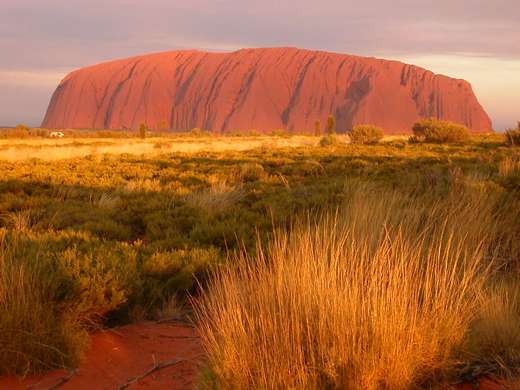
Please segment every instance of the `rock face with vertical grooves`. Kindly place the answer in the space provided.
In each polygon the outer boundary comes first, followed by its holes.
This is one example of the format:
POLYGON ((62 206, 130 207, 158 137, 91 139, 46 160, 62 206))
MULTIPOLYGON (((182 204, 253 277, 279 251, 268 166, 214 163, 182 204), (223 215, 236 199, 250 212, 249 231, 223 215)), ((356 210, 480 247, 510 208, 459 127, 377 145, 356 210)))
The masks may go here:
POLYGON ((474 132, 491 131, 491 121, 466 81, 435 74, 427 70, 400 62, 333 53, 287 48, 247 49, 229 53, 212 53, 197 51, 174 51, 141 56, 104 63, 77 70, 65 77, 52 96, 42 127, 53 128, 134 129, 144 122, 152 129, 188 130, 196 127, 218 132, 248 131, 253 130, 264 132, 280 129, 311 132, 317 119, 324 123, 329 114, 336 116, 338 132, 349 129, 356 124, 368 123, 383 127, 387 133, 409 133, 413 123, 419 118, 434 117, 464 124, 474 132))

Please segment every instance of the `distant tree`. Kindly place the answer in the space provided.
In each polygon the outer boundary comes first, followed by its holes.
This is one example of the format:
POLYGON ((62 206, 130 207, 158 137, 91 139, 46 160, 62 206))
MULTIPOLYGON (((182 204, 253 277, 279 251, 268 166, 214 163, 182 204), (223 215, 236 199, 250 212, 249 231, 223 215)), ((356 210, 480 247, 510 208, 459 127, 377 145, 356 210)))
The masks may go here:
POLYGON ((314 130, 314 135, 316 136, 320 136, 321 134, 321 123, 318 119, 315 123, 314 130))
POLYGON ((336 120, 334 116, 330 114, 327 120, 327 134, 330 135, 334 134, 336 131, 336 120))
POLYGON ((146 138, 146 133, 148 132, 148 128, 146 124, 145 123, 141 123, 139 129, 139 134, 140 138, 146 138))
POLYGON ((16 137, 23 138, 30 136, 30 128, 27 126, 23 124, 18 124, 15 128, 10 131, 11 134, 16 137))
POLYGON ((24 131, 28 132, 30 129, 27 125, 23 124, 19 124, 16 126, 16 130, 24 131))

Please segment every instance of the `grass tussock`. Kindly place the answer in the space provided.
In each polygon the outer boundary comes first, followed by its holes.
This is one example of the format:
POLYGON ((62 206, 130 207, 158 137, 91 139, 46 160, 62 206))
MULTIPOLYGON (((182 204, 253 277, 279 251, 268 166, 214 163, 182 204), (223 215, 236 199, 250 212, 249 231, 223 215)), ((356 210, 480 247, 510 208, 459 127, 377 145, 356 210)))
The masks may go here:
POLYGON ((503 177, 516 176, 520 176, 520 159, 516 158, 516 159, 511 157, 507 157, 500 161, 498 168, 499 174, 499 175, 503 177))
MULTIPOLYGON (((497 248, 493 238, 500 235, 493 202, 482 192, 454 193, 442 201, 391 191, 378 191, 371 186, 362 186, 350 192, 346 205, 334 214, 327 213, 316 219, 306 218, 298 222, 287 232, 277 232, 267 250, 250 255, 244 254, 235 259, 234 265, 215 274, 197 308, 200 333, 209 358, 208 388, 302 388, 401 389, 425 386, 456 378, 465 362, 464 351, 472 326, 482 311, 479 301, 492 273, 497 248)), ((499 312, 485 315, 498 325, 501 316, 508 316, 509 324, 515 323, 509 300, 499 307, 490 305, 499 312)), ((488 366, 496 367, 505 358, 510 359, 510 351, 497 350, 487 360, 488 366)), ((512 335, 502 334, 505 345, 515 334, 511 328, 512 335)), ((478 350, 478 356, 485 356, 486 350, 478 350)), ((491 328, 484 325, 485 333, 491 328)))
POLYGON ((507 280, 493 283, 486 292, 481 296, 480 309, 471 329, 466 346, 470 370, 473 376, 492 376, 510 379, 518 378, 520 373, 520 285, 517 280, 507 280))
POLYGON ((505 131, 505 134, 506 144, 510 146, 520 146, 520 121, 519 121, 516 128, 512 128, 505 131))
MULTIPOLYGON (((203 210, 212 215, 216 215, 224 213, 234 207, 244 198, 245 194, 243 190, 238 186, 229 185, 226 181, 218 181, 211 184, 211 188, 191 193, 186 198, 187 205, 194 208, 203 210)), ((252 177, 250 173, 248 177, 252 177)))
POLYGON ((16 374, 23 375, 30 372, 37 372, 76 364, 80 353, 86 341, 86 333, 78 325, 76 319, 66 313, 58 314, 59 309, 55 304, 55 295, 60 292, 55 288, 60 284, 52 274, 52 270, 40 263, 38 257, 33 257, 31 253, 24 253, 14 248, 18 243, 7 243, 5 239, 5 231, 0 230, 0 361, 1 365, 0 374, 16 374))

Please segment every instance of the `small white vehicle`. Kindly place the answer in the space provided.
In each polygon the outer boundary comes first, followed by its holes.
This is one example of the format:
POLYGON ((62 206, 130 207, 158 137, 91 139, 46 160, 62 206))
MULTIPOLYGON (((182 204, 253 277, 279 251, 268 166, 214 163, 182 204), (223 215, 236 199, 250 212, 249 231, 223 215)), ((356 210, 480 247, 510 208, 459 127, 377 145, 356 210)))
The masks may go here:
POLYGON ((56 131, 52 132, 51 132, 49 136, 52 138, 62 138, 66 135, 62 132, 56 131))

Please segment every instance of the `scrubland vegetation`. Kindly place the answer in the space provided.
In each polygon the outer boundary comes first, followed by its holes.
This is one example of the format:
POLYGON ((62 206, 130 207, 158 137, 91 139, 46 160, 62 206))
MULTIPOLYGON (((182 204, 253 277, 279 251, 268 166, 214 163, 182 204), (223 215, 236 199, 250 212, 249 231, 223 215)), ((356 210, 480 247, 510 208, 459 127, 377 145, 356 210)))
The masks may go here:
POLYGON ((414 139, 419 142, 423 141, 433 143, 451 143, 462 142, 468 140, 470 136, 470 132, 465 126, 447 121, 431 118, 417 121, 413 127, 414 139))
POLYGON ((378 143, 382 139, 384 135, 384 130, 376 126, 370 125, 358 125, 353 127, 353 129, 349 133, 350 139, 352 143, 359 144, 371 144, 378 143))
POLYGON ((514 369, 519 364, 517 291, 511 286, 500 285, 504 290, 486 295, 499 262, 499 254, 517 254, 519 244, 511 242, 507 226, 519 231, 513 224, 520 218, 520 209, 503 208, 498 199, 489 193, 454 187, 442 199, 348 181, 345 203, 334 212, 296 222, 288 232, 280 231, 264 252, 237 257, 234 266, 216 274, 208 286, 208 294, 199 306, 202 334, 209 353, 211 365, 219 388, 308 388, 397 389, 431 385, 437 381, 460 377, 468 367, 459 366, 465 359, 466 348, 473 348, 471 355, 486 358, 486 373, 514 369), (475 321, 482 333, 475 341, 470 336, 475 321), (497 344, 496 335, 502 335, 511 341, 497 344), (489 341, 480 343, 481 336, 489 341), (502 366, 503 359, 510 363, 502 366))
MULTIPOLYGON (((0 373, 23 374, 76 364, 91 330, 111 324, 156 317, 176 311, 170 303, 190 293, 208 359, 202 385, 224 388, 406 388, 435 386, 485 375, 514 377, 520 365, 519 299, 520 249, 520 149, 506 146, 501 136, 481 136, 457 144, 415 143, 397 140, 368 146, 338 142, 320 146, 318 136, 313 142, 290 147, 263 139, 255 148, 184 152, 160 146, 151 155, 101 154, 51 161, 28 159, 0 162, 0 320, 0 373)), ((209 145, 216 140, 200 136, 209 145)))

